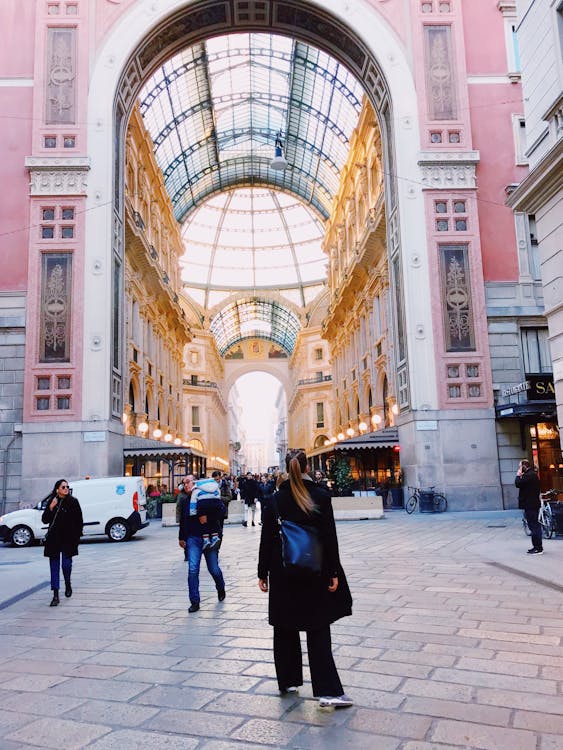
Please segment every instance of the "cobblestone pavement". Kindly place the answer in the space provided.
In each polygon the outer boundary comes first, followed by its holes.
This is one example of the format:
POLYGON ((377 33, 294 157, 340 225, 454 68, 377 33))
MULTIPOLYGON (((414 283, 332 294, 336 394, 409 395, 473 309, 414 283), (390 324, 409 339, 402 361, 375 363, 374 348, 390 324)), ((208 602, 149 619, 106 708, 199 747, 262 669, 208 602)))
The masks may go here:
MULTIPOLYGON (((267 597, 258 590, 255 576, 259 528, 228 527, 221 557, 227 585, 227 600, 219 604, 208 573, 202 568, 202 608, 197 614, 188 615, 184 565, 174 529, 152 526, 128 544, 113 545, 102 540, 83 544, 73 574, 74 596, 51 609, 48 585, 12 602, 0 610, 0 750, 43 748, 110 750, 254 750, 267 747, 336 750, 473 750, 555 750, 563 747, 563 536, 545 543, 545 556, 526 559, 527 542, 516 513, 427 516, 394 512, 382 520, 338 523, 342 557, 354 595, 354 615, 332 626, 335 656, 345 688, 355 701, 354 708, 320 711, 307 681, 297 696, 279 697, 274 678, 271 629, 266 622, 267 597)), ((47 581, 47 563, 40 548, 25 549, 0 548, 0 574, 6 582, 20 579, 24 588, 47 581)))

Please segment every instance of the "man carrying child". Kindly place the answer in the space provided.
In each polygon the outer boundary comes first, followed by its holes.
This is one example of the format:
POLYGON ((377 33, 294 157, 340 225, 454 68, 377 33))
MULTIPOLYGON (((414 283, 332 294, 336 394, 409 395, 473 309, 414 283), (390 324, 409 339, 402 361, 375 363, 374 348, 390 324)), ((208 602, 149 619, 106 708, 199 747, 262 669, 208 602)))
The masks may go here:
POLYGON ((186 550, 188 567, 188 589, 190 602, 189 613, 197 612, 200 607, 199 576, 201 558, 204 554, 208 570, 214 580, 219 601, 223 601, 226 595, 223 575, 218 562, 218 550, 221 540, 221 523, 226 509, 221 501, 219 487, 213 478, 199 480, 194 482, 193 477, 186 477, 183 491, 180 497, 179 546, 186 550))

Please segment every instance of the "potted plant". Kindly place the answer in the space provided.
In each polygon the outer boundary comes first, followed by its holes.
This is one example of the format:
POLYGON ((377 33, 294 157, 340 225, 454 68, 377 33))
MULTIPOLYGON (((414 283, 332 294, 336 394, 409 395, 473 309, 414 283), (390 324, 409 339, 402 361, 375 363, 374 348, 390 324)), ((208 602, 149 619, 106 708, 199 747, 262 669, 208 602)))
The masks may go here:
POLYGON ((336 496, 351 496, 352 488, 354 482, 351 471, 349 462, 347 458, 339 457, 333 463, 330 470, 330 477, 332 481, 336 496))

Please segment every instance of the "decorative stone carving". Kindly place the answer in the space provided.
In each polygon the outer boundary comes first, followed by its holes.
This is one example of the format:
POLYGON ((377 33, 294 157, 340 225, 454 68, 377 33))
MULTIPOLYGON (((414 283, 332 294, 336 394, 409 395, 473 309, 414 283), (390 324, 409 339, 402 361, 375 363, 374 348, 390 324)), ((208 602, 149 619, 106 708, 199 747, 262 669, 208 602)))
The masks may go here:
POLYGON ((43 195, 82 195, 87 193, 87 174, 90 168, 89 159, 81 157, 68 158, 47 157, 43 158, 27 157, 24 164, 30 173, 30 195, 34 196, 43 195))
POLYGON ((69 361, 70 337, 69 317, 71 281, 71 265, 72 259, 70 254, 52 255, 43 256, 42 280, 43 288, 41 308, 42 317, 41 324, 41 361, 69 361))
POLYGON ((455 77, 453 72, 451 34, 451 27, 429 25, 424 27, 425 39, 425 61, 428 98, 429 116, 431 120, 455 120, 457 116, 455 84, 455 77))
POLYGON ((50 124, 71 124, 75 122, 76 98, 76 28, 70 27, 66 28, 48 28, 48 39, 46 89, 46 122, 50 124))
POLYGON ((476 179, 475 170, 480 158, 479 151, 470 151, 468 152, 457 152, 441 153, 425 152, 421 153, 418 163, 421 168, 421 181, 425 187, 441 189, 464 188, 476 188, 476 179))
POLYGON ((475 337, 474 330, 471 285, 469 275, 468 253, 466 245, 445 245, 440 247, 442 283, 444 296, 443 305, 446 343, 446 351, 467 351, 475 349, 475 337))

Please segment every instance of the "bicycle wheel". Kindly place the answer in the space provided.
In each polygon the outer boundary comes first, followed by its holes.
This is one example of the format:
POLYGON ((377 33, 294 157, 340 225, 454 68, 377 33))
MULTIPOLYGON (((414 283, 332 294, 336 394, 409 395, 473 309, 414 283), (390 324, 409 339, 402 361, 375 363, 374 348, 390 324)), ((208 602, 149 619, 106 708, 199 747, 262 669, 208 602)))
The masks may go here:
POLYGON ((447 501, 445 496, 438 493, 434 495, 434 512, 445 512, 447 509, 447 501))
POLYGON ((552 538, 554 531, 554 524, 552 512, 550 507, 546 506, 543 512, 542 520, 540 521, 542 528, 542 533, 544 537, 548 539, 552 538))
POLYGON ((524 533, 529 537, 531 536, 531 532, 528 525, 527 521, 524 515, 522 517, 522 522, 524 533))
POLYGON ((412 514, 416 508, 418 499, 417 500, 417 496, 413 494, 408 499, 405 505, 405 509, 408 514, 412 514))

